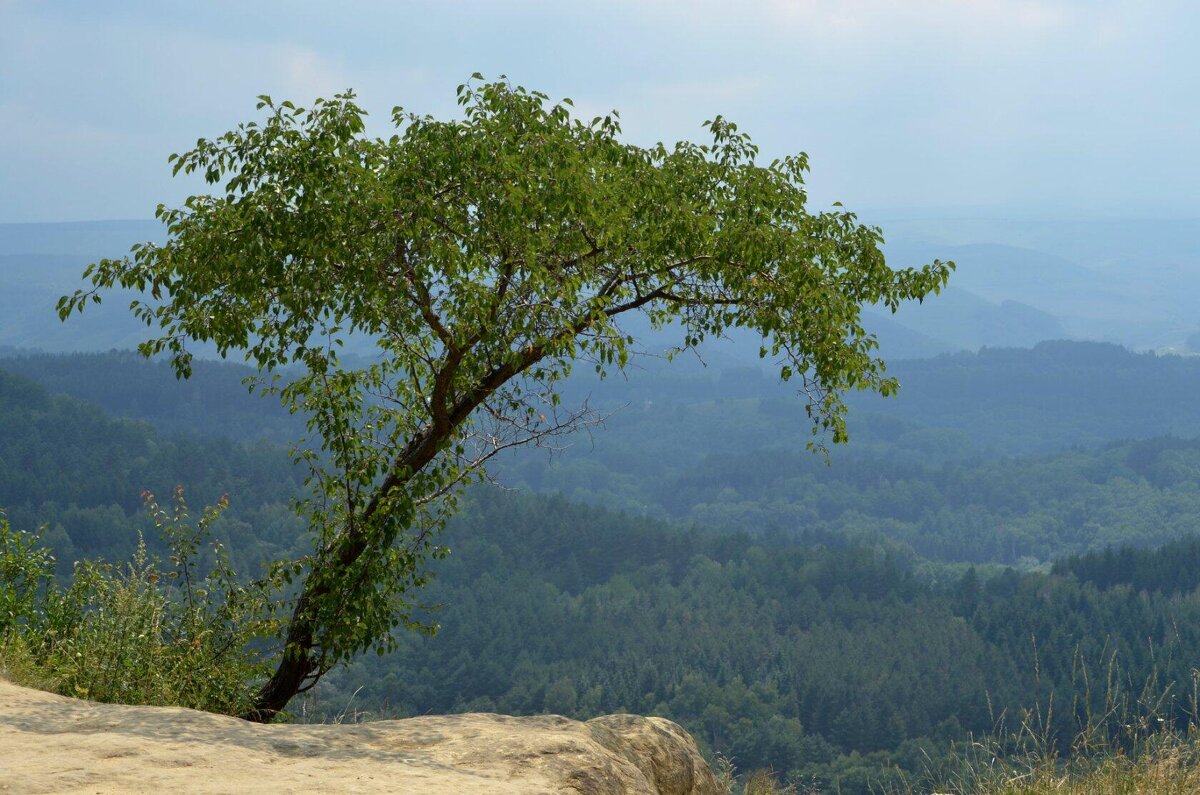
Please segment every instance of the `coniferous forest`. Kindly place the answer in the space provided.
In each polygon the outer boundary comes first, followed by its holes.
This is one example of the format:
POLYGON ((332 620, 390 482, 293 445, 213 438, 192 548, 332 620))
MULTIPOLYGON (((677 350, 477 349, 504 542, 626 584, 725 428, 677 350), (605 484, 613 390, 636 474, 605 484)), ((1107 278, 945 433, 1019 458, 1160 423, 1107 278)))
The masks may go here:
MULTIPOLYGON (((1032 714, 1053 716, 1046 734, 1064 747, 1096 715, 1143 713, 1183 727, 1196 716, 1195 660, 1200 653, 1200 485, 1199 415, 1191 399, 1200 377, 1196 360, 1133 354, 1115 346, 1057 343, 897 363, 906 388, 900 399, 856 404, 852 443, 823 457, 803 450, 803 416, 770 381, 690 370, 634 376, 618 400, 595 384, 590 399, 607 412, 605 424, 553 453, 531 450, 495 462, 495 484, 475 487, 441 539, 452 550, 420 597, 424 617, 441 625, 434 637, 400 632, 394 655, 365 657, 329 675, 302 707, 306 715, 399 716, 448 711, 553 712, 582 718, 618 711, 665 715, 683 724, 709 752, 731 758, 740 769, 771 768, 780 779, 857 791, 916 779, 937 765, 952 743, 1015 729, 1032 714), (1054 384, 1064 397, 1022 406, 1021 382, 1054 384), (1156 383, 1153 406, 1138 398, 1134 384, 1156 383), (988 400, 1014 406, 1010 419, 988 407, 988 400)), ((246 392, 244 367, 201 362, 190 382, 178 382, 163 365, 125 353, 54 355, 10 351, 0 362, 0 502, 13 526, 41 531, 64 577, 79 558, 126 559, 142 529, 152 549, 162 553, 138 494, 184 486, 196 505, 228 495, 230 507, 214 527, 237 569, 250 572, 308 542, 288 502, 301 490, 300 470, 289 462, 284 443, 304 432, 303 421, 246 392)))

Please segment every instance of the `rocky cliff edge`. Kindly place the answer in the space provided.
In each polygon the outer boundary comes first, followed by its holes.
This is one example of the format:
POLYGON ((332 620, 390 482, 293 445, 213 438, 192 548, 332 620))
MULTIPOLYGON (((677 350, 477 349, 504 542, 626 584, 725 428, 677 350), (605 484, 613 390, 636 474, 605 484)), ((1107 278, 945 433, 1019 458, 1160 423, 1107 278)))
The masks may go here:
POLYGON ((184 709, 97 704, 25 688, 0 680, 0 793, 361 793, 498 794, 577 793, 581 795, 716 795, 722 791, 691 737, 677 725, 664 719, 612 714, 582 723, 559 716, 512 717, 488 714, 432 716, 344 725, 255 725, 233 718, 184 709))

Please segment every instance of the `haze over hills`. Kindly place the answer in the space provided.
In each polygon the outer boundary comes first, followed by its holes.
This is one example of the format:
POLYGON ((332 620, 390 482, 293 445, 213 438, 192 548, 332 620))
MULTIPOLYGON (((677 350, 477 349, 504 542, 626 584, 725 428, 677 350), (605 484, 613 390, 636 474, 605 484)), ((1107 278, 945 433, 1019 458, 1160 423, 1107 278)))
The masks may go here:
POLYGON ((164 239, 161 225, 153 221, 107 221, 95 222, 28 224, 0 224, 0 319, 0 346, 22 346, 50 351, 97 350, 134 347, 145 335, 145 327, 128 313, 128 302, 135 297, 131 292, 119 291, 104 305, 91 307, 91 317, 78 317, 78 328, 64 328, 57 318, 55 305, 59 297, 82 287, 81 273, 87 264, 101 258, 123 256, 134 242, 164 239))
POLYGON ((55 305, 67 285, 74 285, 69 292, 80 286, 79 275, 88 260, 75 255, 45 254, 0 255, 0 344, 63 352, 77 350, 92 351, 116 348, 132 349, 145 338, 145 326, 130 315, 127 304, 136 296, 131 292, 116 295, 104 305, 91 307, 87 315, 77 318, 78 327, 68 328, 58 321, 55 305))
MULTIPOLYGON (((1030 349, 993 349, 890 362, 889 372, 901 381, 899 394, 885 399, 868 392, 848 394, 851 446, 833 451, 835 457, 857 450, 886 451, 889 457, 935 462, 1042 453, 1164 435, 1186 438, 1200 437, 1200 357, 1136 353, 1109 343, 1043 342, 1030 349)), ((740 365, 736 360, 716 358, 707 367, 686 356, 672 363, 661 359, 637 359, 626 375, 600 380, 584 372, 566 383, 563 403, 576 406, 585 400, 609 418, 591 440, 581 433, 560 457, 569 461, 593 448, 602 451, 625 439, 651 460, 719 452, 745 452, 761 448, 796 449, 809 439, 803 406, 791 385, 780 383, 769 367, 740 365)), ((274 398, 249 395, 245 381, 255 369, 234 362, 196 361, 192 379, 179 381, 165 361, 149 361, 130 351, 61 355, 0 348, 0 369, 30 377, 52 391, 82 399, 120 416, 148 421, 165 431, 287 442, 304 434, 303 417, 286 413, 274 398)))
MULTIPOLYGON (((1192 277, 1198 257, 1187 243, 1198 222, 1137 221, 1052 224, 1034 221, 889 220, 884 217, 888 257, 897 264, 916 264, 936 258, 955 260, 959 266, 946 291, 920 307, 902 307, 897 315, 869 308, 865 314, 866 325, 880 336, 882 354, 892 358, 914 358, 983 347, 1029 347, 1043 340, 1068 338, 1116 342, 1136 349, 1185 350, 1187 338, 1200 328, 1193 308, 1200 304, 1200 283, 1192 277)), ((99 257, 123 255, 135 241, 163 241, 163 230, 156 221, 107 222, 0 225, 0 345, 59 351, 129 348, 142 338, 145 329, 128 315, 124 299, 117 294, 73 321, 73 329, 63 331, 52 309, 58 297, 81 287, 80 274, 85 265, 99 257)), ((757 345, 749 340, 731 358, 745 364, 756 359, 757 345)), ((674 338, 650 338, 650 347, 671 345, 674 338)))
POLYGON ((1066 338, 1067 334, 1058 317, 1022 302, 1006 299, 995 302, 982 298, 979 294, 951 285, 939 295, 919 306, 903 306, 895 315, 877 310, 866 310, 865 325, 879 337, 881 355, 892 358, 917 358, 958 351, 975 351, 982 347, 1029 347, 1041 341, 1066 338))
POLYGON ((1037 219, 971 217, 891 211, 871 214, 870 220, 883 226, 888 240, 887 252, 899 265, 933 256, 954 260, 960 265, 950 284, 976 293, 989 301, 1018 300, 1058 317, 1069 337, 1121 343, 1135 349, 1186 350, 1186 338, 1200 329, 1200 254, 1196 247, 1200 220, 1189 218, 1037 219))

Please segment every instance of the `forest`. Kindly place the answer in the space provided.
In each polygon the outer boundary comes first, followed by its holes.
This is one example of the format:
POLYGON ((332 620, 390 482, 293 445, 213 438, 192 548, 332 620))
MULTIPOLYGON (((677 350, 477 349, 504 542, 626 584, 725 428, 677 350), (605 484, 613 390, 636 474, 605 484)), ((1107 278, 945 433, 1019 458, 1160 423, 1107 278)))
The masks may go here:
MULTIPOLYGON (((918 779, 940 763, 951 743, 1013 728, 1029 714, 1054 710, 1053 740, 1067 745, 1081 724, 1116 703, 1183 727, 1196 713, 1194 662, 1200 647, 1200 548, 1193 529, 1200 514, 1200 443, 1190 440, 1200 368, 1192 359, 1132 354, 1115 346, 1057 343, 895 363, 905 386, 900 398, 857 404, 851 444, 822 456, 803 451, 802 415, 770 381, 686 367, 674 378, 632 376, 623 400, 593 383, 592 400, 611 414, 604 425, 554 454, 530 450, 495 463, 495 485, 476 486, 442 536, 452 555, 433 564, 434 581, 421 595, 426 617, 442 627, 433 638, 400 632, 394 655, 364 658, 329 675, 301 707, 310 715, 398 716, 449 711, 551 712, 580 717, 622 711, 664 715, 682 723, 710 753, 729 757, 742 769, 771 768, 782 780, 838 786, 847 793, 918 779), (990 399, 1012 408, 982 423, 990 399), (1153 407, 1133 387, 1155 384, 1153 407), (1059 389, 1048 398, 1027 385, 1059 389)), ((246 368, 203 361, 189 381, 179 382, 163 364, 120 352, 62 356, 10 351, 0 361, 0 504, 15 527, 43 530, 64 576, 75 558, 126 559, 141 527, 154 550, 163 553, 141 507, 141 489, 165 493, 181 484, 197 506, 228 496, 231 507, 214 527, 239 570, 250 572, 306 543, 303 524, 288 505, 303 485, 283 446, 304 424, 245 389, 246 368)))

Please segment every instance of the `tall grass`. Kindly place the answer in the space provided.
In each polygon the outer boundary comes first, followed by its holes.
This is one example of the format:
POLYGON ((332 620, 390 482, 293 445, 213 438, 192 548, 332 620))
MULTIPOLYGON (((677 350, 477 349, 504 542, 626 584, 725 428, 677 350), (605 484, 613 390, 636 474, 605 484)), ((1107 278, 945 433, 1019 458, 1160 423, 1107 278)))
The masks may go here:
POLYGON ((219 543, 206 547, 209 528, 228 504, 224 499, 192 521, 181 489, 176 489, 171 510, 164 510, 146 493, 146 506, 171 553, 167 565, 150 554, 141 539, 131 559, 120 565, 86 560, 76 563, 68 586, 53 581, 53 559, 36 535, 12 530, 0 515, 0 675, 21 684, 102 702, 182 706, 230 714, 242 713, 251 703, 251 683, 262 670, 262 659, 255 651, 257 640, 270 635, 275 625, 269 610, 268 583, 241 584, 219 543))
MULTIPOLYGON (((1065 703, 1057 702, 1052 694, 1011 720, 1006 714, 993 715, 993 730, 987 735, 952 744, 945 755, 927 758, 926 769, 916 777, 894 770, 899 784, 877 785, 871 791, 891 795, 1200 795, 1200 671, 1193 670, 1191 690, 1181 702, 1154 674, 1138 685, 1123 676, 1115 652, 1101 653, 1103 675, 1097 678, 1081 654, 1075 653, 1071 689, 1065 703)), ((841 792, 836 781, 826 786, 785 784, 769 771, 737 772, 730 760, 718 755, 713 767, 724 790, 733 795, 813 795, 841 792)))
POLYGON ((1141 736, 1131 747, 1110 747, 1105 749, 1075 750, 1068 756, 1061 756, 1047 748, 1026 748, 1021 752, 1005 754, 1011 744, 1003 738, 988 738, 958 747, 934 785, 906 787, 903 793, 952 793, 956 795, 1101 795, 1177 795, 1200 793, 1200 744, 1194 732, 1160 729, 1155 733, 1141 736))
POLYGON ((738 775, 731 759, 718 754, 715 758, 713 768, 718 784, 723 790, 731 795, 810 795, 809 791, 802 792, 793 784, 781 784, 771 770, 757 770, 738 775))
POLYGON ((1181 724, 1170 687, 1162 687, 1155 674, 1136 688, 1122 676, 1115 652, 1107 654, 1101 692, 1085 660, 1078 652, 1074 660, 1071 701, 1063 708, 1053 697, 1022 712, 1014 729, 999 715, 994 733, 954 745, 945 760, 931 765, 919 782, 891 792, 990 795, 1174 795, 1200 793, 1200 709, 1200 672, 1192 671, 1192 689, 1185 700, 1186 720, 1181 724), (1073 738, 1066 744, 1060 738, 1065 736, 1073 738))

